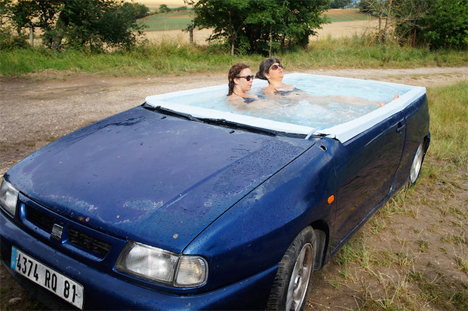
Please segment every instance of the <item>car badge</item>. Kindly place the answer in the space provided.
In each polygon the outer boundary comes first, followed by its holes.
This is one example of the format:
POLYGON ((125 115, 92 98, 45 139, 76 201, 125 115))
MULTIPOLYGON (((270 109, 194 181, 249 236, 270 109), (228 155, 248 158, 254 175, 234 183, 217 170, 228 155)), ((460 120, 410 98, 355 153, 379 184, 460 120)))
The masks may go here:
POLYGON ((62 237, 63 231, 63 226, 57 225, 59 224, 54 224, 52 230, 50 237, 58 241, 60 241, 62 237))

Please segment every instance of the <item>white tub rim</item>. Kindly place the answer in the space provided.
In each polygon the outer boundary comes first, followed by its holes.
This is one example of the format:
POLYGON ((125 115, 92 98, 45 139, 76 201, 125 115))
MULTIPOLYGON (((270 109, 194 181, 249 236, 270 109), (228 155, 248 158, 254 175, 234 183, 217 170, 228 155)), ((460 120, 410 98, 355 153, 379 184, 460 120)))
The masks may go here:
MULTIPOLYGON (((305 135, 306 139, 314 135, 318 135, 325 136, 336 139, 343 143, 390 117, 390 116, 402 111, 407 107, 426 94, 426 88, 422 87, 370 80, 329 76, 316 75, 301 73, 293 73, 284 76, 294 77, 329 78, 343 82, 350 80, 355 81, 361 81, 368 84, 392 86, 402 86, 411 88, 408 92, 401 94, 399 98, 367 114, 344 123, 333 126, 329 128, 319 128, 299 125, 271 120, 223 111, 181 104, 173 103, 166 100, 170 98, 201 93, 218 91, 224 89, 227 91, 227 84, 155 95, 146 97, 146 104, 154 108, 160 108, 164 110, 172 111, 193 116, 195 118, 203 119, 224 120, 228 122, 240 123, 251 127, 289 134, 297 135, 305 135)), ((254 80, 254 87, 260 87, 267 86, 267 82, 259 79, 254 80)))

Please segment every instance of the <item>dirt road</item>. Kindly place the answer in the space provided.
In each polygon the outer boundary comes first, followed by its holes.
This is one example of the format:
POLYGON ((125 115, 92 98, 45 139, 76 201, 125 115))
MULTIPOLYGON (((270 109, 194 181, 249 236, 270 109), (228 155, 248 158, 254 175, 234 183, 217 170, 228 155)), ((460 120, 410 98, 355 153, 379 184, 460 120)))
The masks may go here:
MULTIPOLYGON (((146 96, 181 90, 196 88, 227 83, 226 73, 200 74, 184 76, 170 76, 142 78, 106 77, 82 74, 67 74, 48 71, 39 75, 14 79, 0 78, 0 176, 21 159, 46 144, 74 130, 106 117, 128 109, 143 103, 146 96)), ((332 70, 300 71, 306 73, 377 80, 428 87, 451 84, 468 79, 468 67, 460 68, 430 68, 408 69, 366 70, 332 70)), ((309 306, 323 310, 333 310, 333 305, 341 308, 356 307, 356 296, 348 285, 332 287, 326 277, 339 273, 337 265, 330 265, 325 271, 319 273, 309 306)), ((395 233, 367 239, 377 247, 385 247, 381 239, 395 240, 394 235, 402 239, 409 237, 415 244, 419 236, 411 238, 418 229, 405 228, 407 221, 403 216, 397 216, 391 225, 395 233)), ((2 267, 0 273, 2 290, 7 289, 2 295, 3 299, 23 298, 22 302, 13 301, 10 308, 29 308, 27 294, 18 287, 6 273, 2 267)), ((416 227, 429 227, 448 220, 437 219, 436 211, 421 206, 421 211, 425 216, 417 221, 416 227)), ((454 190, 461 199, 453 203, 466 209, 466 187, 466 181, 460 191, 454 190)), ((453 272, 457 278, 464 278, 467 285, 466 274, 453 272)), ((437 259, 439 263, 450 267, 450 263, 437 259)), ((434 246, 440 237, 434 237, 434 246)), ((467 254, 466 247, 460 253, 467 254)))

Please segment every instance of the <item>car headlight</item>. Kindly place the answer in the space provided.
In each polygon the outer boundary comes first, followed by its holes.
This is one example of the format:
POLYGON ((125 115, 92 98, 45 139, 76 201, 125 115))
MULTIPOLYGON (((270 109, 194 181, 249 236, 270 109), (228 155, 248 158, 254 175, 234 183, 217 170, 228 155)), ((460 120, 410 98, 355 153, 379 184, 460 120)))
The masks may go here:
POLYGON ((5 180, 3 180, 0 189, 0 205, 9 213, 13 216, 15 216, 16 212, 16 208, 17 204, 19 191, 16 189, 9 183, 5 180))
POLYGON ((135 242, 129 242, 124 249, 117 260, 116 267, 118 270, 152 281, 164 283, 176 287, 193 287, 203 285, 206 281, 208 273, 208 266, 206 260, 199 256, 193 256, 181 255, 157 248, 135 242))

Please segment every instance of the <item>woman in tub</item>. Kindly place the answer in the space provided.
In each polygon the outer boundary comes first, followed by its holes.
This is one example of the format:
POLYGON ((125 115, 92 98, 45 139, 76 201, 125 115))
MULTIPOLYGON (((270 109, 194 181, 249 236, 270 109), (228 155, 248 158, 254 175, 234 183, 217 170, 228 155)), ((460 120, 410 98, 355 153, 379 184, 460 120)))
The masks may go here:
MULTIPOLYGON (((260 63, 259 70, 256 74, 256 78, 267 80, 270 85, 262 90, 271 98, 288 98, 292 100, 307 100, 316 104, 327 105, 333 102, 346 104, 347 103, 360 106, 372 104, 379 108, 384 106, 385 103, 364 99, 364 98, 348 96, 314 96, 303 91, 289 84, 283 82, 284 74, 283 67, 279 58, 275 57, 265 59, 260 63)), ((396 94, 392 101, 398 98, 399 94, 396 94)))
POLYGON ((241 63, 237 63, 230 68, 228 75, 228 84, 229 90, 227 95, 229 100, 248 104, 258 99, 258 97, 254 94, 250 94, 248 93, 251 89, 254 77, 250 68, 248 65, 241 63))
POLYGON ((284 76, 283 67, 279 58, 275 57, 271 58, 268 58, 262 61, 259 67, 259 70, 256 74, 256 78, 257 78, 269 81, 269 86, 263 89, 263 93, 271 95, 288 95, 294 93, 300 93, 301 91, 293 86, 282 82, 284 76))

